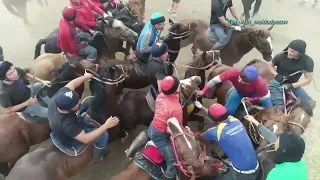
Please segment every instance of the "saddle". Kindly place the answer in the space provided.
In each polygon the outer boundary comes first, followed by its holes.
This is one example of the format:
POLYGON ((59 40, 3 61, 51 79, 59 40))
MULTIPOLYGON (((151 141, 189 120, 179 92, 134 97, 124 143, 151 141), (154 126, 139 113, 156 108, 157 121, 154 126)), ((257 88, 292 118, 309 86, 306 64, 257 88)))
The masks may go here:
POLYGON ((155 112, 155 100, 157 96, 157 94, 158 94, 154 88, 149 88, 149 92, 148 90, 146 97, 146 100, 148 104, 150 109, 154 112, 155 112))
POLYGON ((151 140, 146 145, 145 149, 144 149, 141 151, 136 153, 134 157, 133 162, 140 168, 149 174, 152 178, 157 180, 164 179, 164 170, 166 169, 166 165, 165 161, 160 152, 151 140))

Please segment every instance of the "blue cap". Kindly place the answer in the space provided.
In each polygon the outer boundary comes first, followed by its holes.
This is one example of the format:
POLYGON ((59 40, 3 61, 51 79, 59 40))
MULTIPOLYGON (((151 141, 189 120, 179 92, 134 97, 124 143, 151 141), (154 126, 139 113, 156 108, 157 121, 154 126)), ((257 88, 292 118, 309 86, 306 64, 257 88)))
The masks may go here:
POLYGON ((244 72, 245 77, 251 81, 252 81, 256 80, 259 76, 259 73, 257 69, 254 65, 250 65, 246 67, 245 67, 243 72, 244 72))
POLYGON ((161 13, 157 13, 159 12, 152 14, 151 19, 150 21, 152 25, 160 24, 161 23, 165 22, 165 18, 163 14, 161 13))
POLYGON ((75 92, 71 90, 66 90, 68 91, 64 91, 60 92, 56 95, 55 102, 58 108, 62 110, 65 110, 69 111, 78 104, 78 103, 80 99, 79 95, 75 92))
POLYGON ((156 58, 161 56, 167 52, 168 47, 166 43, 162 42, 160 43, 155 43, 152 47, 152 52, 151 52, 153 57, 157 57, 156 58))

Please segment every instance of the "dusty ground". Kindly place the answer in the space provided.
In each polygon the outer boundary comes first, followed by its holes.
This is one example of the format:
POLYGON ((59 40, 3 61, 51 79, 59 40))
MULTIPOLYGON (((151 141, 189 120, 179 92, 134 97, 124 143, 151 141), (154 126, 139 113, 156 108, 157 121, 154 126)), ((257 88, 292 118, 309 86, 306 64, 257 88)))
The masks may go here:
MULTIPOLYGON (((17 66, 24 67, 32 66, 32 62, 35 44, 41 38, 43 38, 55 28, 57 27, 61 16, 61 9, 68 4, 68 0, 49 0, 48 6, 41 7, 35 0, 30 0, 27 5, 28 20, 32 23, 27 27, 23 24, 22 20, 9 13, 2 3, 0 5, 0 12, 1 16, 0 27, 0 45, 4 48, 5 58, 17 66)), ((261 19, 288 20, 289 24, 277 26, 272 30, 274 52, 277 53, 284 49, 291 40, 299 38, 303 39, 308 43, 307 52, 315 61, 314 79, 315 83, 319 84, 320 78, 318 78, 320 65, 317 60, 320 56, 317 52, 319 48, 317 43, 320 39, 320 33, 317 16, 320 17, 320 11, 319 7, 312 10, 311 7, 312 0, 303 6, 299 6, 297 0, 283 0, 279 3, 275 0, 269 0, 263 2, 259 15, 254 19, 261 19)), ((121 144, 121 142, 110 143, 111 151, 110 156, 100 164, 90 166, 79 175, 73 178, 79 180, 95 179, 96 180, 107 180, 125 168, 128 160, 125 160, 123 151, 127 148, 127 145, 121 144)), ((304 136, 307 144, 307 149, 305 155, 307 162, 310 175, 310 180, 318 180, 320 177, 315 173, 320 171, 320 164, 318 161, 320 158, 320 124, 318 120, 320 116, 317 110, 320 110, 318 106, 314 117, 307 131, 304 136)), ((182 0, 176 20, 188 18, 195 18, 209 21, 210 1, 182 0)), ((150 16, 155 11, 162 12, 168 17, 166 11, 172 1, 162 0, 159 1, 147 0, 146 5, 146 17, 150 16)), ((178 59, 179 63, 188 63, 191 59, 190 46, 182 50, 178 59)), ((262 58, 260 54, 254 49, 242 59, 241 63, 236 65, 239 67, 253 58, 262 58)), ((316 101, 320 101, 320 94, 315 88, 314 83, 306 87, 306 88, 316 101)), ((242 10, 241 0, 234 0, 234 5, 240 14, 242 10)))

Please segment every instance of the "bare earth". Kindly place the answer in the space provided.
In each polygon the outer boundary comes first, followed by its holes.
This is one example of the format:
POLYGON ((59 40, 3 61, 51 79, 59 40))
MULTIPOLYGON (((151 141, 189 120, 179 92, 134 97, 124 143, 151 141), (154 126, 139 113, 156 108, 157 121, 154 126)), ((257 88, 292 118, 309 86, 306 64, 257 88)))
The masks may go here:
MULTIPOLYGON (((0 27, 0 45, 3 47, 6 60, 13 62, 16 66, 25 67, 32 66, 35 45, 38 40, 47 36, 53 29, 57 27, 61 16, 61 11, 63 7, 68 5, 68 0, 49 0, 49 5, 42 7, 34 0, 30 0, 27 5, 28 20, 32 23, 27 27, 23 24, 22 20, 9 13, 2 3, 0 5, 0 12, 1 16, 0 27)), ((318 43, 320 40, 320 32, 317 17, 320 17, 320 11, 319 7, 311 10, 312 0, 303 6, 298 5, 298 0, 283 0, 279 3, 274 0, 269 0, 263 2, 259 15, 254 19, 259 20, 288 20, 288 25, 283 25, 275 26, 272 33, 274 52, 277 53, 283 50, 288 44, 292 40, 299 38, 304 40, 308 43, 307 52, 315 61, 314 76, 315 83, 319 85, 320 81, 319 74, 320 65, 317 60, 320 59, 318 43)), ((108 180, 112 176, 118 173, 125 168, 129 160, 125 158, 124 150, 129 146, 120 142, 110 143, 111 152, 108 158, 99 164, 95 164, 90 166, 79 175, 73 178, 75 180, 85 180, 89 179, 102 180, 108 180)), ((307 162, 310 175, 310 180, 319 180, 320 178, 317 173, 320 169, 320 164, 318 161, 320 158, 320 124, 318 121, 320 114, 316 111, 320 110, 318 106, 311 123, 304 136, 307 144, 307 149, 305 155, 307 162)), ((187 19, 201 19, 209 21, 210 7, 210 1, 182 0, 176 20, 187 19)), ((172 2, 168 0, 153 1, 155 0, 147 0, 146 5, 146 18, 155 12, 163 12, 168 19, 167 9, 172 2)), ((178 59, 178 63, 187 63, 191 61, 191 46, 182 50, 178 59)), ((263 58, 256 50, 253 50, 242 59, 241 63, 235 66, 239 67, 254 58, 263 58)), ((306 88, 316 101, 320 102, 320 94, 316 89, 313 83, 306 88)), ((238 14, 242 13, 242 5, 240 0, 234 0, 234 5, 238 11, 238 14)), ((207 101, 206 106, 209 106, 214 101, 207 101)), ((182 77, 182 71, 180 71, 180 77, 182 77)))

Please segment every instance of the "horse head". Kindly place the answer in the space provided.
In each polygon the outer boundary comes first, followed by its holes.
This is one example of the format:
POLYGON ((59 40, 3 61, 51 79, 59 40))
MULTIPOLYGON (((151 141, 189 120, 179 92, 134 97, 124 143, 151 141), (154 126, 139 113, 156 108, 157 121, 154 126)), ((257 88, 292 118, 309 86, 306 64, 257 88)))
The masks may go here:
POLYGON ((308 126, 311 121, 312 109, 308 107, 305 107, 305 106, 301 101, 299 98, 294 105, 292 107, 288 108, 288 116, 287 120, 288 126, 288 131, 292 131, 302 135, 304 133, 308 126))
POLYGON ((117 19, 123 22, 125 26, 129 27, 131 29, 135 32, 139 34, 140 34, 145 24, 146 23, 138 24, 137 21, 127 16, 119 16, 117 19))
POLYGON ((257 49, 263 56, 263 57, 266 61, 270 61, 273 57, 273 50, 272 39, 270 33, 270 31, 263 29, 258 28, 255 26, 245 26, 242 31, 244 38, 247 42, 251 46, 257 49))
POLYGON ((167 122, 169 128, 171 133, 173 149, 177 156, 178 165, 182 165, 179 167, 185 175, 192 176, 199 176, 211 174, 213 170, 212 165, 212 161, 206 159, 206 155, 202 150, 199 143, 195 138, 191 131, 187 132, 183 131, 176 118, 170 118, 167 122))
POLYGON ((144 16, 144 4, 146 3, 139 1, 141 0, 130 0, 129 2, 128 0, 127 6, 129 10, 131 16, 135 18, 138 24, 143 24, 144 16))
POLYGON ((180 80, 180 93, 183 103, 185 103, 185 101, 192 100, 196 99, 195 98, 195 91, 199 88, 197 87, 201 82, 201 77, 197 76, 192 76, 192 77, 182 80, 180 80))
POLYGON ((111 39, 120 39, 126 41, 130 43, 135 44, 138 38, 138 34, 126 26, 125 26, 123 22, 119 20, 109 16, 103 20, 104 26, 104 33, 105 37, 107 37, 111 39))
POLYGON ((196 21, 192 21, 184 20, 178 23, 174 23, 173 20, 169 19, 169 22, 171 26, 168 30, 169 31, 168 38, 173 39, 179 39, 183 40, 189 37, 195 30, 197 26, 197 22, 196 21))

